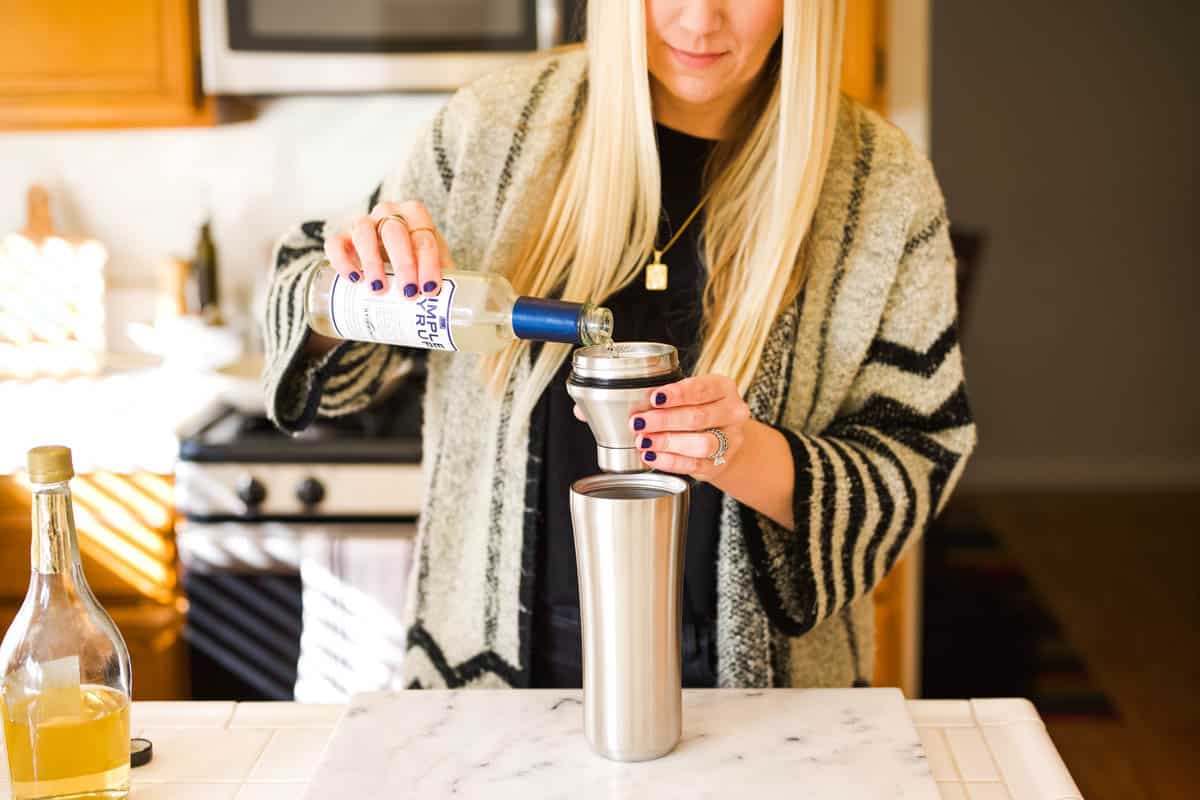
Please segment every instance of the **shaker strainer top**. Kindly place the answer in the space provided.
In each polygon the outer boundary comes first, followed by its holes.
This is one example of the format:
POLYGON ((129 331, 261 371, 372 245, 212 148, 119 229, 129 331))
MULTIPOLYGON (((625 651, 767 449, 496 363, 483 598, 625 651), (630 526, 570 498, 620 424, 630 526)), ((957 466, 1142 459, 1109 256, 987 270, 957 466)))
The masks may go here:
POLYGON ((677 349, 671 345, 654 342, 623 342, 610 345, 597 345, 580 348, 574 351, 572 359, 573 370, 569 380, 578 385, 589 385, 604 386, 614 382, 641 381, 651 379, 647 386, 670 381, 681 377, 677 349))

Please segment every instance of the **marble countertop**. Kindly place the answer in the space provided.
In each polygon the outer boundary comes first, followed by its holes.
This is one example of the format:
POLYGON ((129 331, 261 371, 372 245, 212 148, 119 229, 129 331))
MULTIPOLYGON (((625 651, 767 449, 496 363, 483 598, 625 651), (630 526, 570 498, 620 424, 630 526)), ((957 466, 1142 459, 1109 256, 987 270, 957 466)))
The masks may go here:
MULTIPOLYGON (((156 754, 151 764, 134 770, 133 800, 300 800, 312 785, 319 764, 338 746, 329 747, 332 733, 346 715, 346 706, 276 703, 174 702, 137 702, 132 713, 134 734, 152 739, 156 754)), ((1023 699, 909 702, 902 705, 921 742, 907 754, 913 776, 927 772, 937 788, 932 796, 944 800, 1079 800, 1080 795, 1032 705, 1023 699)), ((710 690, 685 691, 685 742, 697 730, 688 723, 690 709, 712 702, 710 690)), ((593 783, 593 794, 605 797, 636 797, 621 780, 593 783)), ((543 703, 542 692, 491 693, 499 704, 543 703)), ((570 791, 574 786, 533 781, 526 786, 522 798, 570 791)), ((454 692, 413 692, 410 698, 431 708, 444 705, 454 692)), ((487 734, 507 721, 496 715, 468 720, 479 734, 487 734)), ((617 765, 597 759, 596 766, 617 770, 668 767, 671 757, 641 765, 617 765)), ((717 766, 696 762, 690 766, 702 787, 705 772, 717 766)), ((7 770, 0 767, 0 798, 10 797, 7 770)), ((708 797, 729 796, 707 786, 708 797)), ((814 796, 797 786, 792 796, 814 796)), ((564 698, 578 698, 578 692, 558 692, 564 698)), ((866 716, 849 726, 869 724, 866 716)), ((458 796, 481 796, 463 790, 458 796)), ((431 772, 439 764, 424 762, 431 772)), ((427 791, 422 797, 441 796, 427 791)))
POLYGON ((347 795, 360 800, 388 800, 398 797, 486 797, 492 800, 522 800, 533 797, 561 800, 600 800, 610 798, 701 798, 752 797, 758 800, 793 799, 799 786, 808 800, 938 800, 938 793, 915 728, 899 690, 890 689, 790 690, 692 690, 683 695, 683 735, 674 750, 661 758, 637 763, 612 762, 593 753, 584 736, 580 692, 556 690, 487 692, 463 691, 364 694, 353 697, 317 768, 305 800, 347 795))

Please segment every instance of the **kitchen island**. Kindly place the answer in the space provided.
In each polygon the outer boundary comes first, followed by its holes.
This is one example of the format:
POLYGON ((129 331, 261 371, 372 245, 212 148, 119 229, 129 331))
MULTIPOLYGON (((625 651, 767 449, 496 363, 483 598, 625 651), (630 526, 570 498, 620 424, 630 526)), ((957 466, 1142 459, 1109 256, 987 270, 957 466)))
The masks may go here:
MULTIPOLYGON (((149 765, 134 770, 133 800, 302 800, 323 759, 336 727, 346 722, 347 706, 282 703, 183 702, 140 702, 133 704, 133 733, 153 740, 156 755, 149 765)), ((914 774, 935 781, 939 797, 966 800, 1068 800, 1081 797, 1030 702, 1018 699, 908 702, 903 707, 919 735, 920 747, 911 754, 914 774)), ((686 757, 695 733, 688 722, 698 716, 696 709, 721 695, 721 702, 739 702, 734 691, 686 690, 684 710, 684 738, 676 752, 654 763, 622 765, 597 760, 597 768, 613 771, 669 770, 673 761, 692 772, 708 768, 686 757)), ((582 796, 551 770, 536 770, 532 760, 521 796, 582 796)), ((545 704, 551 693, 581 719, 578 691, 504 692, 506 703, 545 704)), ((422 692, 412 700, 425 707, 450 705, 465 693, 422 692)), ((646 796, 623 791, 621 782, 611 781, 604 786, 591 785, 589 796, 622 797, 646 796)), ((450 761, 463 752, 463 742, 445 738, 443 761, 450 761)), ((504 719, 473 719, 481 735, 505 724, 504 719)), ((799 763, 780 760, 779 769, 787 774, 802 775, 799 763)), ((426 730, 423 751, 427 754, 438 733, 436 727, 426 730)), ((7 770, 0 770, 0 798, 9 797, 7 770)), ((803 796, 803 782, 797 780, 797 796, 803 796)), ((713 785, 711 797, 726 796, 713 785)), ((661 791, 656 797, 674 796, 661 791)))

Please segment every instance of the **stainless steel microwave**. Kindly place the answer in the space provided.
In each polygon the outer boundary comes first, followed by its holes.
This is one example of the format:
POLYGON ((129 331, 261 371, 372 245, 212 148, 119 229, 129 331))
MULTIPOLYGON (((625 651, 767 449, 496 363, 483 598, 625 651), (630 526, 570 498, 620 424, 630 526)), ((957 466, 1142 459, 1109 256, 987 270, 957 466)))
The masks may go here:
POLYGON ((214 94, 270 94, 454 89, 522 54, 563 43, 567 16, 579 0, 200 0, 200 27, 204 91, 214 94))

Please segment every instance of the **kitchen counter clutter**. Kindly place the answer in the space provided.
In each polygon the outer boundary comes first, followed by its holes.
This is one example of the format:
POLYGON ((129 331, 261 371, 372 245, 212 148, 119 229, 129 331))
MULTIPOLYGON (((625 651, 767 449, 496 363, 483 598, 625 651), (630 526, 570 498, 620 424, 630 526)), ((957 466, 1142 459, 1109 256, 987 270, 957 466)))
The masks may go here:
MULTIPOLYGON (((576 691, 535 691, 424 691, 359 696, 348 706, 285 703, 135 702, 132 733, 154 741, 154 761, 134 771, 133 800, 299 800, 318 797, 391 798, 402 797, 631 798, 776 796, 876 800, 883 797, 970 800, 1068 800, 1081 797, 1031 704, 1024 700, 905 701, 894 690, 684 690, 684 735, 676 751, 661 759, 634 765, 609 762, 592 755, 582 734, 581 694, 576 691), (838 769, 855 777, 852 785, 825 783, 838 769)), ((7 770, 0 770, 0 799, 9 797, 7 770)))

